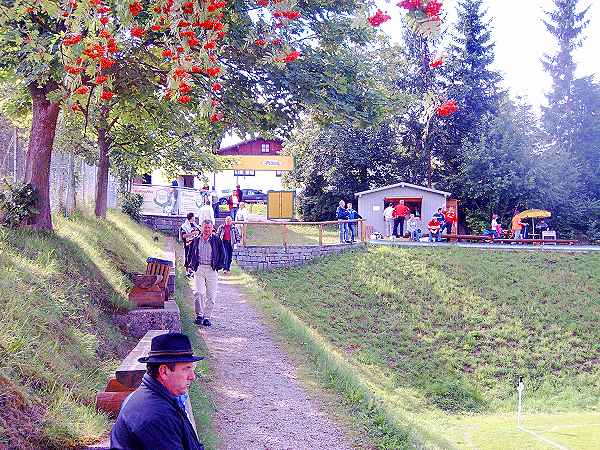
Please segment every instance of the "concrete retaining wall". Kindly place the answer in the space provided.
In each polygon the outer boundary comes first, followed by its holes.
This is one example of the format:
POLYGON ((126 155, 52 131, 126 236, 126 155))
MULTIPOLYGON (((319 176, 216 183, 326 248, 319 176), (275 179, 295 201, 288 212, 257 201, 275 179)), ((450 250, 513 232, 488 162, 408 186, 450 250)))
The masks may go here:
POLYGON ((251 271, 258 270, 272 270, 278 268, 298 266, 305 264, 316 257, 338 253, 355 248, 364 248, 364 244, 359 243, 355 244, 341 244, 322 246, 297 246, 289 247, 267 246, 239 246, 234 251, 233 255, 238 264, 242 269, 251 271))

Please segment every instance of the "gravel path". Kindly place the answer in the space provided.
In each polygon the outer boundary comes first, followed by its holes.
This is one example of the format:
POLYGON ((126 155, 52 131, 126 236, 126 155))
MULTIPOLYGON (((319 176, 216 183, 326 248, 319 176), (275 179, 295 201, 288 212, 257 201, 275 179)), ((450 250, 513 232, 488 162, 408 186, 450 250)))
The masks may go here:
POLYGON ((210 384, 216 405, 215 427, 221 438, 221 449, 249 450, 258 449, 281 450, 352 449, 341 429, 329 419, 318 403, 311 399, 296 378, 296 369, 287 356, 276 344, 267 327, 263 325, 254 307, 245 299, 238 286, 239 279, 232 275, 220 275, 218 300, 213 313, 213 327, 199 329, 208 347, 215 369, 214 379, 210 384))

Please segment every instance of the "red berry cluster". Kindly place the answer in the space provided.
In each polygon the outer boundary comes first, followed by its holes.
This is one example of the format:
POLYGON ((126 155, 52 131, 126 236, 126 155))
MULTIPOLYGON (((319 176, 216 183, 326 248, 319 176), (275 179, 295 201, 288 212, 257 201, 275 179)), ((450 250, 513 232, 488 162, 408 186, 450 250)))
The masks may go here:
POLYGON ((368 22, 374 27, 378 27, 379 26, 385 22, 391 19, 391 16, 388 15, 387 12, 383 12, 379 9, 378 9, 374 16, 368 18, 368 22))
POLYGON ((257 0, 257 6, 264 8, 268 8, 271 20, 271 24, 270 29, 257 39, 254 42, 257 47, 265 48, 271 45, 276 55, 272 58, 274 62, 289 63, 297 59, 302 53, 284 44, 283 38, 277 34, 291 22, 301 18, 301 12, 295 9, 296 5, 290 0, 257 0))
POLYGON ((436 111, 439 116, 446 117, 451 115, 457 111, 458 110, 458 106, 455 100, 449 100, 445 102, 445 103, 438 107, 436 111))
POLYGON ((439 15, 441 11, 442 7, 441 1, 437 0, 402 0, 396 5, 407 10, 410 12, 419 12, 429 18, 433 20, 439 21, 440 17, 439 15))
POLYGON ((77 0, 70 0, 61 14, 64 19, 67 30, 79 30, 76 32, 72 31, 65 36, 62 41, 63 51, 65 58, 66 85, 68 92, 67 103, 73 111, 81 111, 81 104, 82 96, 90 95, 95 86, 99 86, 101 90, 100 99, 109 100, 115 95, 107 85, 111 75, 102 73, 112 67, 116 62, 114 55, 118 50, 117 42, 110 30, 110 26, 112 10, 100 0, 90 0, 86 3, 88 10, 82 14, 73 14, 80 6, 77 0), (81 25, 84 20, 89 20, 93 26, 85 28, 81 25))

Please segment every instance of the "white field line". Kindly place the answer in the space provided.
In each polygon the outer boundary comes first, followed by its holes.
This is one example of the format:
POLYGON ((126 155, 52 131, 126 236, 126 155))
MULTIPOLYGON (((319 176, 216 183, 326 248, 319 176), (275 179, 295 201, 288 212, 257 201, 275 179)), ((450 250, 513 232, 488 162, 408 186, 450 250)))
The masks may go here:
POLYGON ((530 434, 539 440, 548 444, 560 450, 569 450, 568 448, 554 442, 537 433, 527 429, 521 426, 522 427, 518 427, 519 430, 530 434))

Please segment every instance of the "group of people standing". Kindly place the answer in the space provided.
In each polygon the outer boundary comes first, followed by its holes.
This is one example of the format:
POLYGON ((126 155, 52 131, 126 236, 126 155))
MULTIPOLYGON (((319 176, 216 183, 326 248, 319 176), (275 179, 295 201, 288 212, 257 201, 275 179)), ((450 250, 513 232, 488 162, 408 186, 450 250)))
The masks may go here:
POLYGON ((234 224, 231 216, 227 216, 224 223, 215 230, 213 221, 208 218, 202 218, 197 224, 193 213, 188 213, 186 219, 180 228, 180 235, 184 246, 186 275, 189 279, 194 277, 196 286, 195 301, 196 325, 211 326, 212 311, 215 304, 218 281, 218 271, 223 269, 226 274, 230 272, 233 250, 236 244, 241 241, 241 234, 234 224))
MULTIPOLYGON (((394 203, 389 203, 383 213, 385 224, 386 237, 403 238, 407 233, 413 241, 419 241, 423 235, 420 218, 407 207, 402 199, 394 203)), ((427 227, 429 234, 429 242, 435 241, 439 242, 443 233, 451 234, 457 219, 456 213, 453 207, 448 208, 450 209, 439 208, 427 223, 427 227)))
POLYGON ((362 218, 354 208, 351 202, 346 203, 344 200, 340 200, 339 205, 336 211, 336 219, 340 221, 339 228, 340 243, 354 243, 357 235, 357 222, 346 222, 349 221, 354 221, 362 218))

